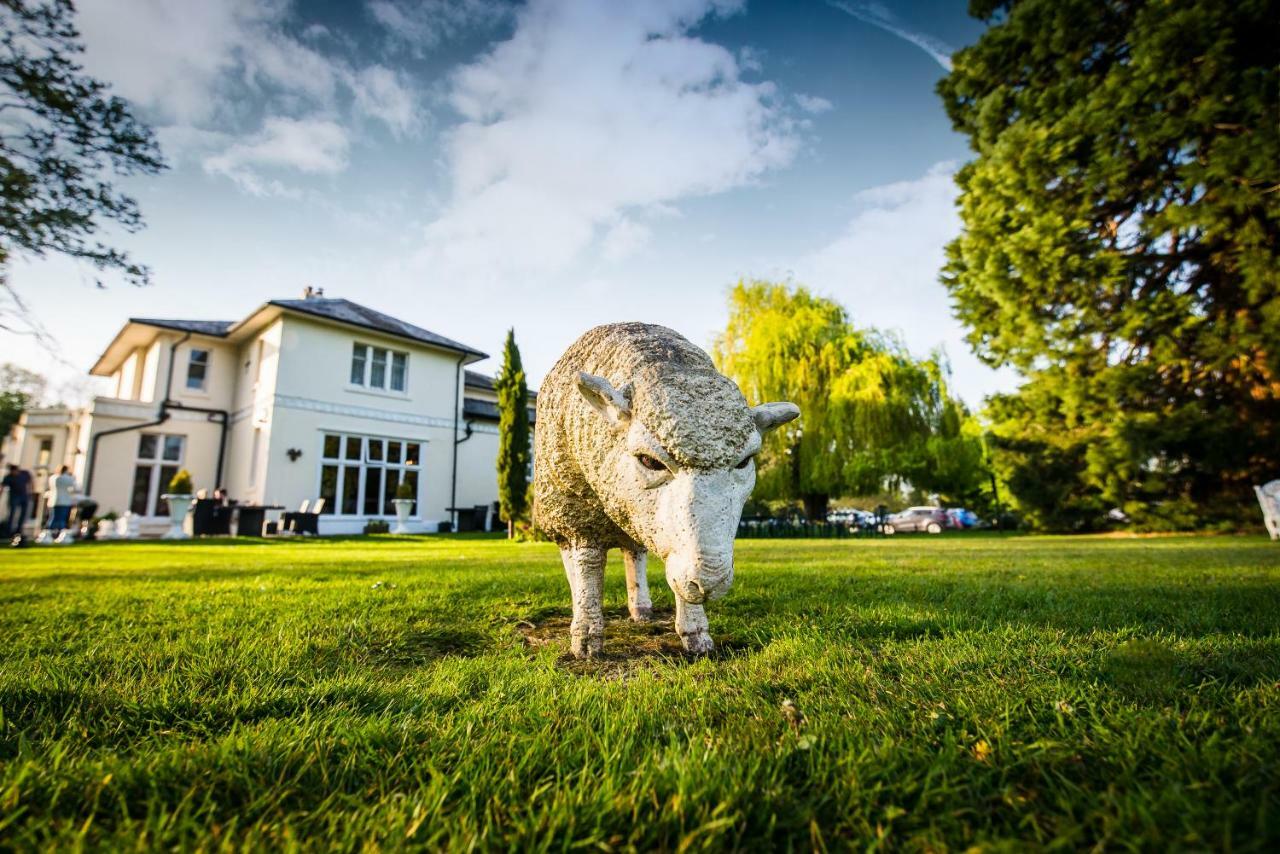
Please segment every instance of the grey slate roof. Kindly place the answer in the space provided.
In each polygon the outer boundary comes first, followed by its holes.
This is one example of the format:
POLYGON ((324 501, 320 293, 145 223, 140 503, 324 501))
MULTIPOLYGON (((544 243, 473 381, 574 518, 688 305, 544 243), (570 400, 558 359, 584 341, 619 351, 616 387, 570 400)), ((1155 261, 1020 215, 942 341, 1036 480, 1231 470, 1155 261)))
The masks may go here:
POLYGON ((470 370, 465 370, 465 386, 483 389, 490 391, 495 391, 494 381, 492 377, 482 373, 470 370))
POLYGON ((130 318, 129 322, 217 337, 224 337, 230 328, 236 324, 232 321, 216 321, 194 320, 139 318, 130 318))
POLYGON ((487 354, 463 344, 401 320, 341 298, 312 297, 306 299, 272 300, 267 304, 345 323, 455 351, 487 358, 487 354))
MULTIPOLYGON (((464 418, 477 420, 492 421, 499 421, 499 409, 497 403, 471 398, 464 398, 463 405, 464 418)), ((536 408, 531 406, 528 410, 530 424, 535 423, 536 419, 536 408)))

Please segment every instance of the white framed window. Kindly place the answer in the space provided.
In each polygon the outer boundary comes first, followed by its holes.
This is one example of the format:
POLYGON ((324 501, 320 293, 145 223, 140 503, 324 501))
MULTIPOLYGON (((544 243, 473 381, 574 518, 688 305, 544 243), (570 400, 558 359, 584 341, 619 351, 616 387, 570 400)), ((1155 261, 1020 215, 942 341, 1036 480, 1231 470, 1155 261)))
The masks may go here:
POLYGON ((210 351, 203 349, 192 348, 189 352, 189 359, 187 369, 186 386, 188 390, 202 391, 206 390, 208 368, 210 357, 210 351))
MULTIPOLYGON (((415 440, 325 432, 321 439, 320 469, 317 495, 325 500, 323 514, 329 515, 366 518, 393 516, 396 492, 401 482, 409 483, 416 501, 420 498, 421 453, 425 443, 415 440)), ((415 515, 421 514, 415 506, 415 515)))
POLYGON ((167 491, 169 482, 181 467, 185 452, 185 436, 170 434, 143 433, 139 437, 134 479, 130 504, 131 511, 141 516, 168 516, 167 503, 159 497, 167 491))
POLYGON ((407 388, 408 354, 403 352, 356 342, 353 346, 349 382, 354 385, 375 389, 399 392, 405 392, 407 388))

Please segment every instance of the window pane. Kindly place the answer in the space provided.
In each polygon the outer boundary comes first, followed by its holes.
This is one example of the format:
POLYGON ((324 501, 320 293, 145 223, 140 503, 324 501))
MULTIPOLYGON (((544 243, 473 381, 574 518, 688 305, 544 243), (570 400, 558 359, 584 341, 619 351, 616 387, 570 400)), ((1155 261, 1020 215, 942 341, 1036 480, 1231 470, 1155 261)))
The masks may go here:
POLYGON ((401 462, 401 455, 402 443, 397 441, 388 441, 387 446, 387 461, 391 463, 397 463, 401 462))
POLYGON ((357 437, 347 437, 346 442, 346 450, 344 458, 350 460, 357 460, 361 459, 361 439, 357 437))
POLYGON ((393 356, 391 378, 391 389, 398 391, 404 391, 406 386, 405 384, 406 376, 407 356, 403 353, 394 353, 393 356))
POLYGON ((319 490, 319 497, 325 500, 323 511, 324 514, 334 514, 336 505, 338 473, 338 468, 335 464, 322 466, 319 490))
POLYGON ((365 469, 364 515, 381 515, 381 501, 383 468, 371 466, 365 469))
POLYGON ((157 455, 158 445, 158 436, 155 434, 141 434, 139 441, 138 459, 155 459, 157 455))
POLYGON ((323 442, 323 449, 322 454, 324 459, 338 459, 340 451, 340 437, 332 434, 325 434, 323 442))
POLYGON ((419 465, 419 443, 407 443, 405 455, 405 464, 410 466, 419 465))
POLYGON ((158 497, 169 492, 168 487, 170 481, 178 473, 178 467, 165 465, 160 467, 159 480, 157 486, 157 495, 154 514, 157 516, 168 516, 168 502, 158 497))
POLYGON ((383 458, 383 440, 371 438, 367 440, 367 460, 381 462, 383 458))
POLYGON ((358 385, 363 385, 364 381, 367 349, 367 345, 355 344, 353 348, 350 376, 350 383, 358 385))
POLYGON ((372 352, 372 359, 369 386, 375 388, 385 388, 386 384, 387 350, 380 348, 374 348, 372 352))
POLYGON ((163 453, 163 459, 167 461, 180 461, 182 457, 182 452, 184 437, 171 435, 164 436, 163 453))
POLYGON ((395 495, 398 482, 399 470, 387 469, 384 483, 383 506, 382 513, 390 515, 395 513, 395 508, 392 502, 396 495, 395 495))
POLYGON ((130 510, 137 515, 148 515, 147 507, 152 467, 148 465, 140 465, 135 468, 135 477, 131 493, 130 510))
POLYGON ((204 389, 205 381, 209 356, 209 352, 205 350, 198 350, 194 349, 190 351, 186 384, 188 389, 204 389))
POLYGON ((359 466, 345 466, 343 472, 342 497, 342 515, 355 515, 358 510, 358 494, 360 470, 359 466))

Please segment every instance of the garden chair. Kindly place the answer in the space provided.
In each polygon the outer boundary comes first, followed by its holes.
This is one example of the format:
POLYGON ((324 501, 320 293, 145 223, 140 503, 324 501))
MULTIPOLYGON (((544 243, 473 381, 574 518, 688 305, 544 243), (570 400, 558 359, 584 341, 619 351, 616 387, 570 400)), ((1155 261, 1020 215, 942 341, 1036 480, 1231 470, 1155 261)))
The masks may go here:
POLYGON ((1272 540, 1280 540, 1280 479, 1276 479, 1260 487, 1255 486, 1255 491, 1264 516, 1264 523, 1272 540))

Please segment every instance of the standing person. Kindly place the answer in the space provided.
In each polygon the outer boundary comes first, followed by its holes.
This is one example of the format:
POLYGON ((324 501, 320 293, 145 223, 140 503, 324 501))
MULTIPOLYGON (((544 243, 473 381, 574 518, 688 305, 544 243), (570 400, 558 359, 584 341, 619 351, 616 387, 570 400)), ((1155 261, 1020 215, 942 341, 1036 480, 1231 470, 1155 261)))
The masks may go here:
POLYGON ((49 529, 56 531, 63 531, 67 526, 73 502, 73 496, 76 491, 76 485, 74 477, 69 473, 69 466, 63 465, 60 469, 58 474, 53 480, 48 491, 47 500, 52 513, 49 529))
POLYGON ((21 536, 30 498, 31 474, 15 464, 10 464, 8 473, 0 483, 0 490, 7 493, 9 501, 7 519, 8 535, 14 537, 21 536))

